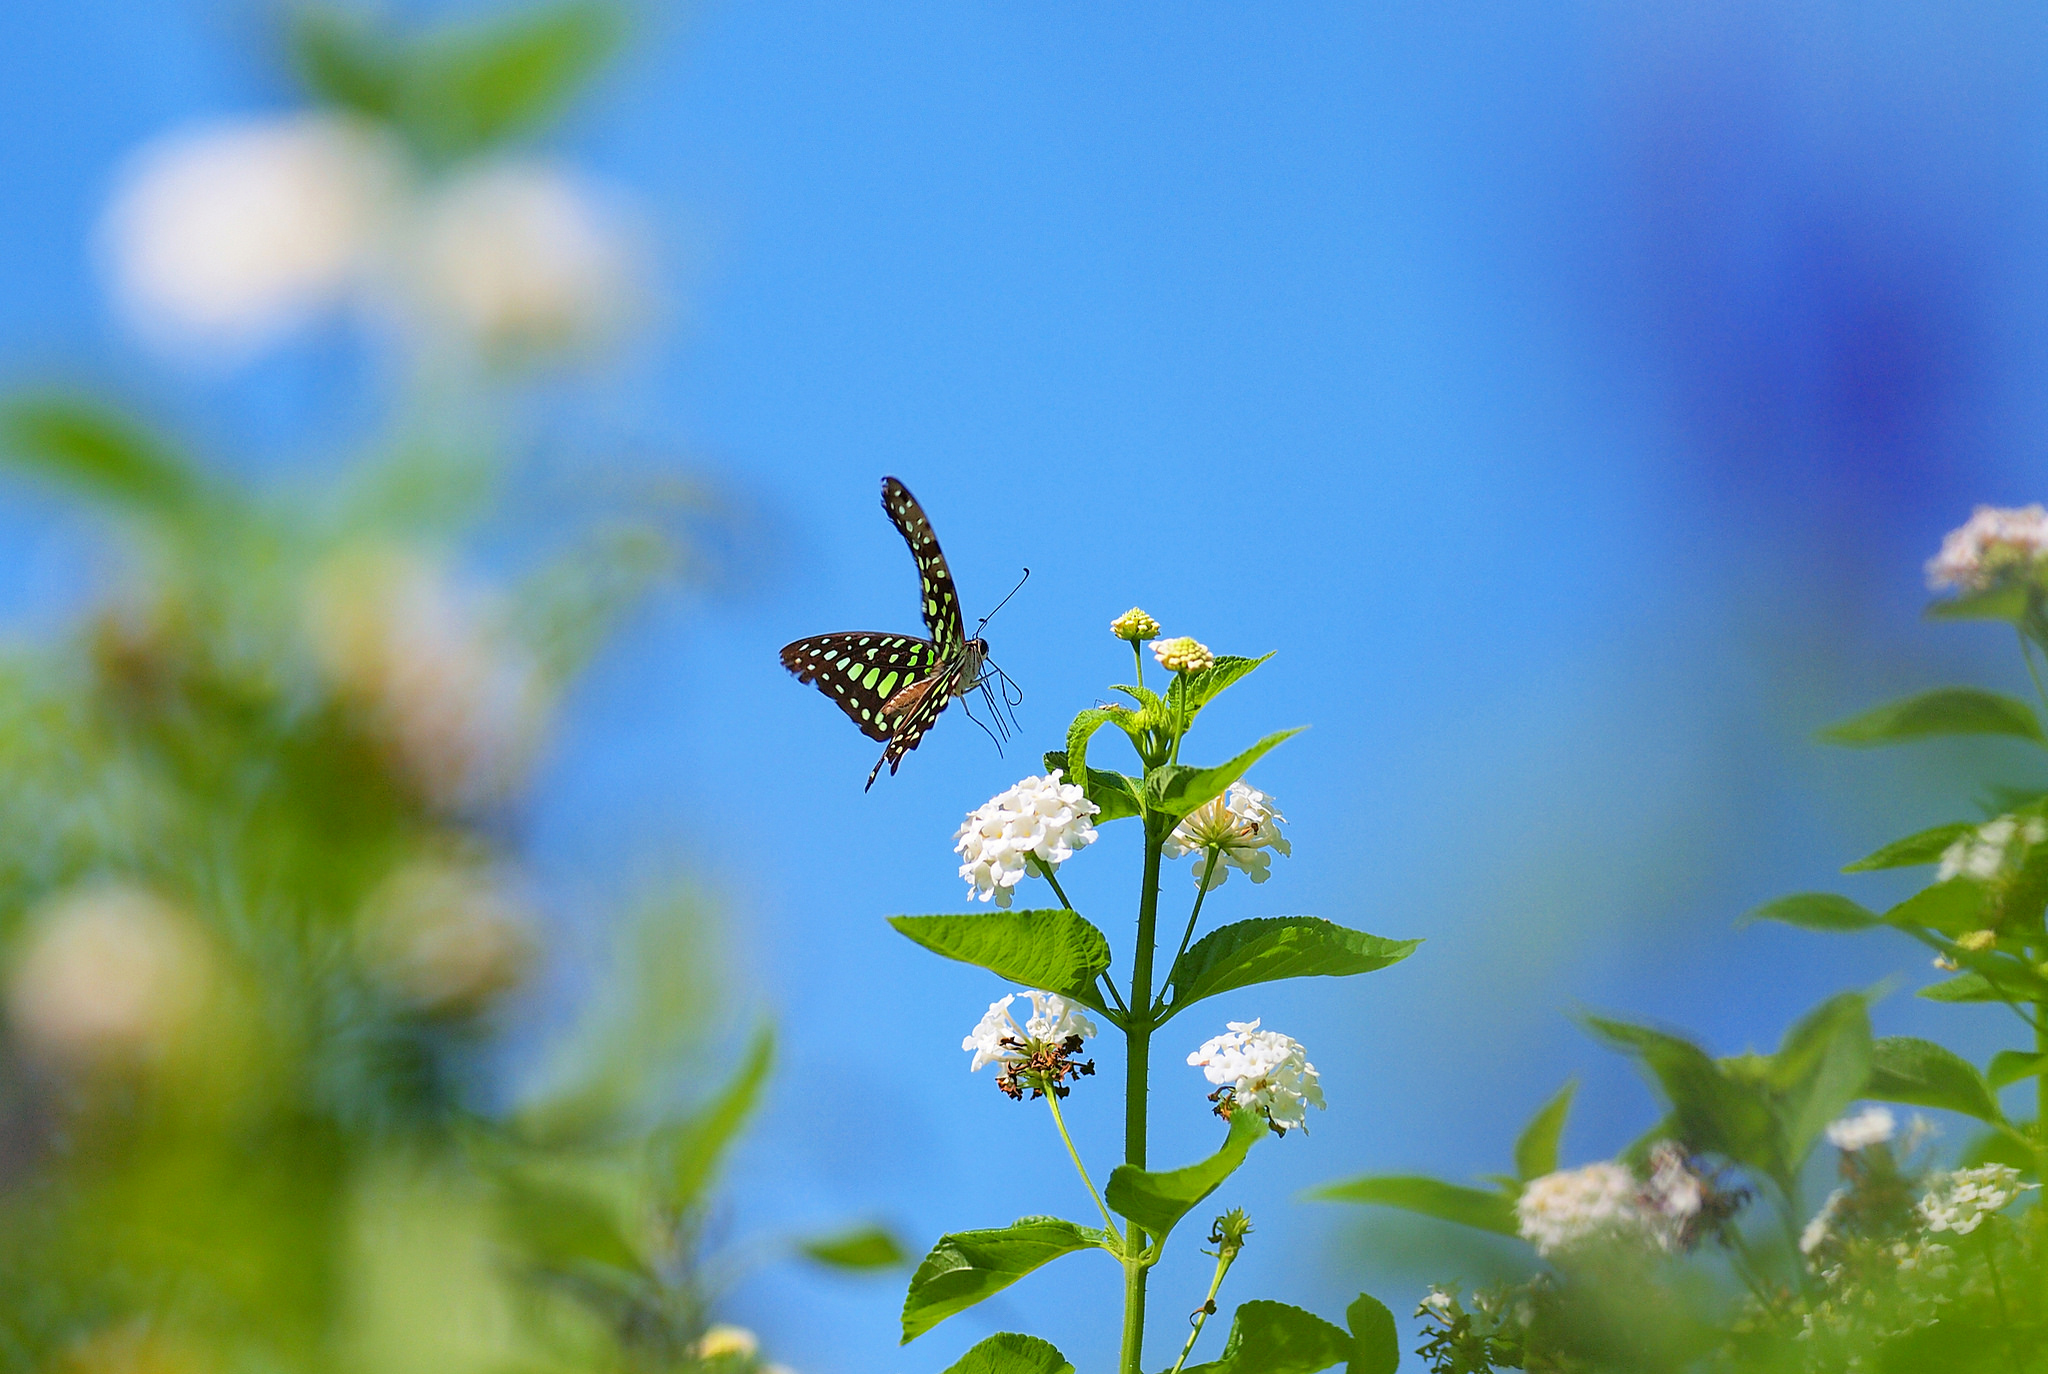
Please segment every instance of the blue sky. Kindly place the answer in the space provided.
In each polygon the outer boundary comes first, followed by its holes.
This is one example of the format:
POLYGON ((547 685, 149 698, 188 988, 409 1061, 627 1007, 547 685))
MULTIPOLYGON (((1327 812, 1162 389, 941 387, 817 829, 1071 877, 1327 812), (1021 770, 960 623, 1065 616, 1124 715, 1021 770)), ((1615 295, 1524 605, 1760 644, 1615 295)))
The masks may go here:
MULTIPOLYGON (((650 10, 626 61, 553 146, 642 198, 663 251, 668 313, 615 374, 565 388, 585 444, 670 453, 744 494, 774 533, 760 578, 737 594, 670 598, 636 621, 572 702, 532 819, 536 864, 577 927, 576 894, 614 892, 618 874, 687 867, 722 893, 735 1006, 772 1009, 787 1037, 782 1077, 732 1189, 731 1236, 880 1216, 923 1244, 945 1230, 1086 1207, 1043 1119, 967 1075, 957 1042, 1000 988, 903 943, 881 917, 962 906, 949 839, 963 812, 1020 776, 1127 667, 1105 624, 1133 602, 1223 651, 1279 654, 1204 719, 1198 751, 1220 755, 1270 728, 1313 725, 1253 774, 1289 814, 1295 850, 1263 888, 1233 880, 1211 904, 1216 919, 1301 912, 1428 944, 1391 972, 1235 993, 1173 1025, 1158 1053, 1155 1160, 1193 1159, 1216 1132, 1183 1053, 1230 1018, 1260 1016, 1308 1044, 1332 1104, 1307 1135, 1263 1145, 1229 1191, 1260 1227, 1227 1296, 1294 1300, 1333 1316, 1363 1286, 1406 1308, 1425 1269, 1363 1248, 1356 1215, 1294 1200, 1304 1186, 1369 1170, 1498 1170, 1522 1118, 1573 1073, 1586 1083, 1567 1158, 1598 1158, 1649 1123, 1648 1094, 1569 1023, 1582 1007, 1654 1016, 1728 1051, 1772 1043, 1797 1012, 1837 988, 1926 974, 1910 947, 1732 926, 1737 914, 1915 826, 1966 814, 1968 769, 2016 775, 1993 751, 1884 758, 1819 751, 1811 729, 1845 711, 1956 675, 2010 686, 2019 669, 1989 630, 1922 625, 1919 564, 1974 502, 2038 499, 2048 357, 2043 34, 2032 6, 1991 4, 1477 5, 780 5, 650 10), (1009 758, 952 712, 898 775, 860 793, 875 748, 775 664, 782 641, 827 629, 915 627, 913 573, 875 498, 882 473, 903 477, 934 518, 972 612, 1034 575, 989 631, 996 658, 1028 694, 1009 758)), ((12 378, 83 377, 125 391, 240 468, 328 463, 375 396, 349 340, 325 337, 239 376, 172 374, 126 342, 100 300, 85 247, 94 212, 122 152, 179 120, 286 105, 256 6, 93 0, 0 17, 0 367, 12 378)), ((804 1374, 938 1369, 986 1329, 1029 1322, 1085 1368, 1110 1358, 1113 1276, 1076 1258, 897 1352, 898 1287, 764 1268, 734 1290, 730 1311, 804 1374)), ((24 633, 56 624, 90 567, 77 529, 28 492, 0 504, 0 606, 24 633)), ((1069 868, 1071 894, 1118 941, 1134 887, 1132 838, 1113 831, 1069 868)), ((1995 1049, 2000 1028, 1892 995, 1877 1020, 1995 1049)), ((1156 1276, 1157 1342, 1200 1297, 1188 1244, 1156 1276)), ((1106 1170, 1118 1126, 1101 1080, 1072 1099, 1081 1143, 1106 1170)))

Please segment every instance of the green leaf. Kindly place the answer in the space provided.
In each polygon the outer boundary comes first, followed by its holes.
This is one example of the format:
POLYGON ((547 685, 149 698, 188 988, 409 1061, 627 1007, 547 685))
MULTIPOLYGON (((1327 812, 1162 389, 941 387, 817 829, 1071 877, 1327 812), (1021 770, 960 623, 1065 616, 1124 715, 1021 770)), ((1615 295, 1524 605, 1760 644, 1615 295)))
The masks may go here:
POLYGON ((902 1312, 902 1343, 906 1344, 948 1317, 983 1300, 1050 1261, 1081 1249, 1106 1248, 1106 1233, 1052 1217, 1025 1217, 1007 1227, 961 1232, 942 1237, 914 1273, 902 1312))
POLYGON ((1374 971, 1405 959, 1422 941, 1392 940, 1344 928, 1329 921, 1310 917, 1272 917, 1237 922, 1214 930, 1185 952, 1168 974, 1172 1000, 1168 1016, 1203 998, 1253 984, 1307 976, 1347 976, 1374 971))
POLYGON ((1198 672, 1175 675, 1166 695, 1168 712, 1186 712, 1189 720, 1224 690, 1274 656, 1270 652, 1257 658, 1229 655, 1217 657, 1211 667, 1198 672))
POLYGON ((1212 768, 1200 769, 1177 765, 1165 765, 1149 771, 1145 779, 1146 797, 1150 810, 1177 820, 1223 792, 1232 782, 1237 781, 1261 756, 1308 727, 1299 727, 1270 734, 1224 764, 1212 768))
POLYGON ((1777 1114, 1782 1127, 1784 1158, 1795 1169, 1830 1122, 1863 1091, 1872 1074, 1874 1052, 1869 1023, 1867 998, 1853 991, 1830 998, 1795 1024, 1770 1060, 1769 1081, 1777 1097, 1777 1114))
POLYGON ((1514 1152, 1516 1170, 1520 1181, 1527 1182, 1555 1171, 1558 1167, 1561 1133, 1576 1091, 1576 1079, 1568 1083, 1534 1115, 1517 1140, 1514 1152))
POLYGON ((1400 1352, 1396 1324, 1392 1313, 1383 1303, 1367 1294, 1361 1294, 1347 1309, 1346 1316, 1353 1340, 1353 1350, 1345 1374, 1394 1374, 1399 1364, 1400 1352))
POLYGON ((889 924, 916 943, 947 958, 985 968, 1009 982, 1058 993, 1099 1011, 1105 1009, 1095 980, 1110 966, 1108 941, 1099 930, 1072 910, 1058 908, 991 912, 984 914, 889 917, 889 924))
POLYGON ((1121 728, 1130 728, 1136 724, 1134 712, 1120 706, 1085 708, 1075 716, 1068 729, 1065 758, 1071 762, 1064 765, 1070 778, 1082 778, 1085 774, 1087 748, 1090 738, 1103 724, 1116 724, 1121 728))
POLYGON ((303 4, 293 8, 287 39, 292 64, 309 94, 321 100, 381 122, 396 118, 403 98, 405 75, 403 47, 355 11, 330 6, 303 4))
POLYGON ((1964 595, 1931 603, 1925 613, 1929 619, 1997 619, 2018 623, 2026 616, 2028 609, 2028 591, 2023 584, 2009 584, 1989 591, 1964 595))
POLYGON ((984 1339, 968 1350, 945 1374, 1073 1374, 1074 1367, 1052 1344, 1037 1337, 1012 1333, 999 1333, 984 1339))
POLYGON ((1387 1206, 1474 1228, 1509 1235, 1519 1235, 1513 1200, 1505 1194, 1484 1191, 1420 1176, 1381 1175, 1365 1177, 1315 1188, 1305 1195, 1312 1199, 1387 1206))
POLYGON ((2001 1089, 2013 1083, 2048 1072, 2048 1053, 2005 1050, 1996 1053, 1991 1060, 1986 1077, 1987 1085, 1994 1090, 2001 1089))
POLYGON ((1886 924, 1905 928, 1924 927, 1953 937, 1982 927, 1987 891, 1983 884, 1968 878, 1955 878, 1924 888, 1886 911, 1882 917, 1886 924))
POLYGON ((1945 850, 1957 839, 1973 832, 1977 827, 1969 823, 1959 822, 1933 827, 1886 845, 1868 856, 1844 867, 1841 871, 1848 873, 1919 865, 1937 862, 1945 850))
POLYGON ((1353 1358, 1357 1345, 1349 1333, 1303 1309, 1267 1300, 1252 1300, 1238 1306, 1223 1354, 1217 1361, 1189 1368, 1186 1374, 1312 1374, 1353 1358))
POLYGON ((1242 1164, 1251 1146, 1268 1132, 1265 1120, 1259 1113, 1247 1110, 1233 1113, 1225 1142, 1216 1154, 1196 1164, 1172 1171, 1152 1172, 1121 1164, 1112 1171, 1104 1194, 1108 1205, 1162 1241, 1189 1211, 1207 1197, 1242 1164))
POLYGON ((764 1026, 756 1034, 739 1070, 711 1101, 688 1121, 656 1138, 656 1148, 665 1155, 668 1190, 665 1202, 679 1212, 695 1204, 701 1197, 725 1151, 755 1108, 773 1062, 774 1038, 772 1028, 764 1026))
POLYGON ((1777 1117, 1768 1093, 1758 1085, 1732 1078, 1715 1060, 1689 1041, 1648 1027, 1589 1016, 1587 1028, 1615 1048, 1638 1058, 1667 1097, 1678 1136, 1693 1150, 1719 1153, 1780 1179, 1788 1176, 1777 1117))
POLYGON ((1819 736, 1825 742, 1855 746, 1881 745, 1933 736, 1965 734, 2002 734, 2043 742, 2043 731, 2031 707, 2017 698, 1971 688, 1940 688, 1882 706, 1822 730, 1819 736))
MULTIPOLYGON (((2033 1151, 2005 1131, 1994 1129, 1980 1133, 1965 1145, 1956 1162, 1957 1168, 1973 1168, 1988 1164, 2004 1164, 2031 1178, 2035 1173, 2039 1162, 2033 1151)), ((2017 1122, 2013 1126, 2024 1135, 2032 1135, 2031 1122, 2017 1122)))
POLYGON ((600 1193, 563 1181, 510 1172, 498 1178, 498 1202, 501 1217, 513 1241, 539 1264, 560 1271, 594 1265, 634 1274, 646 1274, 645 1262, 626 1236, 623 1220, 613 1205, 600 1193))
MULTIPOLYGON (((1089 767, 1082 785, 1086 796, 1098 806, 1100 812, 1092 818, 1097 825, 1142 814, 1142 783, 1123 774, 1089 767)), ((1067 753, 1063 751, 1048 751, 1042 756, 1047 771, 1061 770, 1065 781, 1074 781, 1077 775, 1069 766, 1067 753)))
POLYGON ((1773 920, 1808 929, 1835 931, 1861 930, 1881 924, 1879 917, 1851 899, 1831 893, 1809 892, 1779 898, 1753 909, 1738 919, 1737 926, 1745 926, 1760 920, 1773 920))
POLYGON ((1950 1003, 1989 1002, 2005 1000, 1991 982, 1980 973, 1971 971, 1921 989, 1916 995, 1927 1000, 1950 1003))
POLYGON ((17 400, 0 409, 0 449, 18 466, 122 506, 157 513, 182 513, 197 504, 204 487, 197 473, 150 432, 106 406, 87 400, 52 395, 17 400))
POLYGON ((417 45, 410 66, 403 123, 430 154, 443 157, 464 157, 536 128, 556 116, 611 58, 625 32, 619 7, 599 0, 568 0, 522 10, 501 18, 446 29, 417 45))
POLYGON ((909 1257, 894 1234, 879 1226, 868 1226, 804 1240, 799 1243, 800 1252, 813 1261, 833 1268, 858 1272, 894 1268, 907 1263, 909 1257))
POLYGON ((1911 1037, 1888 1037, 1875 1041, 1869 1081, 1860 1095, 1887 1101, 1954 1111, 1993 1124, 2004 1119, 1991 1087, 1975 1067, 1939 1044, 1911 1037))

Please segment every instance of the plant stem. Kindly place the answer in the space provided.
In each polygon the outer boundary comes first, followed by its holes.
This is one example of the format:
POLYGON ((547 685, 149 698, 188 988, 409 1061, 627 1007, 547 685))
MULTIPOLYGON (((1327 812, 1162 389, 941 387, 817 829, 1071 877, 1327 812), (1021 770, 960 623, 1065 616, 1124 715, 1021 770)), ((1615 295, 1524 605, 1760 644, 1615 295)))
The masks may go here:
POLYGON ((1180 1355, 1169 1374, 1179 1374, 1198 1339, 1213 1308, 1214 1300, 1238 1251, 1226 1244, 1217 1251, 1217 1266, 1203 1304, 1197 1311, 1191 1330, 1180 1355))
POLYGON ((1034 854, 1029 857, 1041 875, 1048 883, 1065 908, 1069 910, 1078 910, 1064 892, 1056 877, 1054 867, 1034 854))
POLYGON ((1044 1093, 1060 1136, 1088 1192, 1103 1217, 1106 1229, 1111 1238, 1121 1244, 1122 1236, 1110 1212, 1092 1181, 1065 1125, 1058 1101, 1059 1094, 1052 1085, 1044 1085, 1044 1093))
MULTIPOLYGON (((1150 1040, 1155 1021, 1152 1005, 1152 976, 1156 938, 1161 853, 1167 832, 1151 815, 1145 817, 1145 853, 1126 1030, 1127 1044, 1125 1163, 1142 1170, 1146 1164, 1147 1118, 1150 1040)), ((1142 1350, 1147 1266, 1139 1257, 1147 1240, 1143 1229, 1132 1222, 1126 1232, 1124 1308, 1120 1374, 1142 1374, 1142 1350)))
MULTIPOLYGON (((1196 926, 1209 885, 1206 878, 1213 873, 1220 847, 1212 846, 1207 849, 1197 894, 1186 929, 1175 954, 1173 962, 1169 966, 1169 976, 1178 965, 1188 946, 1196 926)), ((1161 1008, 1154 1008, 1153 1022, 1158 1022, 1157 1012, 1161 1008)), ((1163 990, 1160 1002, 1164 1002, 1163 990)))

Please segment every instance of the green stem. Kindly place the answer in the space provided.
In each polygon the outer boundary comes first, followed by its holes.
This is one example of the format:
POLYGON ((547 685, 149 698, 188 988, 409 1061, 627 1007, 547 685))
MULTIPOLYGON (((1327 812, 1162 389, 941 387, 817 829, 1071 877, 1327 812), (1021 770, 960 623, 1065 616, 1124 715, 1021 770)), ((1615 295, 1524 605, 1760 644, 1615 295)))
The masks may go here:
POLYGON ((1173 717, 1174 738, 1168 763, 1177 764, 1179 745, 1191 721, 1182 721, 1181 716, 1185 711, 1190 690, 1186 687, 1187 673, 1183 671, 1177 675, 1176 680, 1182 686, 1183 695, 1179 710, 1175 711, 1173 717))
POLYGON ((2044 707, 2048 707, 2048 690, 2044 690, 2043 681, 2034 663, 2034 648, 2023 629, 2015 626, 2024 660, 2037 694, 2037 698, 2042 701, 2044 707))
POLYGON ((1041 875, 1050 885, 1064 907, 1069 910, 1078 910, 1064 892, 1056 877, 1054 867, 1034 854, 1029 857, 1041 875))
POLYGON ((1066 1127, 1059 1105, 1059 1095, 1054 1085, 1047 1084, 1042 1086, 1059 1134, 1091 1198, 1095 1203, 1105 1222, 1105 1228, 1112 1239, 1122 1245, 1122 1235, 1103 1199, 1093 1183, 1066 1127))
POLYGON ((1237 1252, 1234 1248, 1227 1245, 1217 1251, 1217 1266, 1204 1301, 1193 1322, 1192 1329, 1170 1374, 1180 1374, 1205 1325, 1207 1317, 1214 1311, 1214 1301, 1237 1252))
MULTIPOLYGON (((1200 875, 1197 894, 1186 929, 1177 949, 1173 962, 1169 966, 1169 978, 1187 949, 1196 926, 1209 885, 1205 879, 1212 873, 1221 847, 1211 846, 1206 850, 1205 865, 1200 875)), ((1162 1019, 1157 1013, 1163 1009, 1165 999, 1163 989, 1159 1006, 1154 1008, 1153 1020, 1156 1026, 1162 1019)))
MULTIPOLYGON (((1145 819, 1145 853, 1138 922, 1128 1003, 1125 1138, 1125 1163, 1140 1169, 1146 1167, 1150 1037, 1156 1023, 1152 1009, 1152 975, 1156 940, 1161 854, 1167 831, 1149 814, 1145 819)), ((1147 1240, 1143 1229, 1133 1222, 1127 1230, 1123 1324, 1120 1374, 1141 1374, 1147 1265, 1139 1258, 1147 1240)))

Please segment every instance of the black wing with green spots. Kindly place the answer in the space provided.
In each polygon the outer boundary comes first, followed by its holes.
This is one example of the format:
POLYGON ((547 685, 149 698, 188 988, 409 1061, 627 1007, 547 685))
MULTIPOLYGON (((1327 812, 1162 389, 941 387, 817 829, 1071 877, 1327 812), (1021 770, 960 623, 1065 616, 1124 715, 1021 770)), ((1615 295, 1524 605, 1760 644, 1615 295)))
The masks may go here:
POLYGON ((954 697, 974 684, 964 678, 978 672, 983 642, 968 640, 953 579, 927 516, 906 487, 892 476, 883 480, 883 506, 912 553, 919 572, 922 614, 931 639, 881 632, 849 632, 819 635, 793 642, 781 650, 782 666, 832 699, 867 736, 887 743, 868 780, 870 788, 885 763, 893 775, 905 754, 914 749, 954 697))

